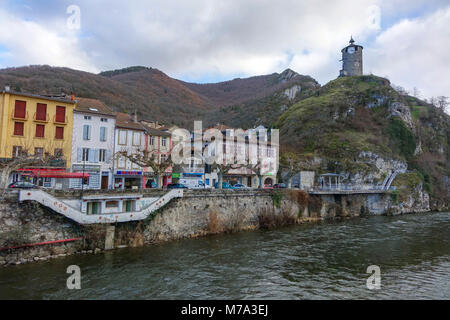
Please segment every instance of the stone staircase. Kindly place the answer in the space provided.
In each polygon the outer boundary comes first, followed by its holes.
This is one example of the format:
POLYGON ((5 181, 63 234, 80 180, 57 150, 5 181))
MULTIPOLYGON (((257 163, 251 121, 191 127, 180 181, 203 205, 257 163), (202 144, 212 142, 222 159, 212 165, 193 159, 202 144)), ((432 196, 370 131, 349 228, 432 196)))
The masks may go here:
POLYGON ((119 222, 137 221, 145 219, 153 212, 164 206, 173 199, 183 197, 183 189, 174 189, 165 194, 140 211, 103 214, 95 214, 89 215, 82 212, 78 209, 64 202, 64 200, 57 198, 41 189, 29 189, 27 190, 20 190, 19 195, 19 201, 35 201, 80 224, 114 223, 119 222))

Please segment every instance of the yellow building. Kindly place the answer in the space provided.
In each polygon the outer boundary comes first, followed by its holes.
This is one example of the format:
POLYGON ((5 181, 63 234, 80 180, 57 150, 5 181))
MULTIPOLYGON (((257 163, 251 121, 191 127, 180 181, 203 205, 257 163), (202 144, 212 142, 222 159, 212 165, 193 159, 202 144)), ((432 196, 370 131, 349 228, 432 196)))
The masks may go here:
POLYGON ((56 155, 65 161, 64 167, 70 168, 73 122, 73 111, 76 105, 76 100, 59 97, 50 97, 12 91, 7 87, 0 94, 0 159, 11 158, 25 151, 31 154, 45 154, 56 155))

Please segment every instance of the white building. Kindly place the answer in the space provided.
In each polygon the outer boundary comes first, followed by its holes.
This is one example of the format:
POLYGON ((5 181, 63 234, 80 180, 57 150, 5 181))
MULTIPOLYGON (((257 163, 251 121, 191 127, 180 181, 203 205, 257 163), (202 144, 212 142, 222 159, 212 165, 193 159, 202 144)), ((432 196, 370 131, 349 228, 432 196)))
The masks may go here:
MULTIPOLYGON (((78 102, 74 112, 72 147, 72 172, 84 172, 89 174, 90 176, 83 186, 84 189, 108 189, 112 188, 113 182, 113 163, 115 126, 116 122, 114 112, 99 100, 82 98, 77 98, 78 102)), ((69 187, 78 189, 82 187, 82 179, 71 179, 69 187)))
MULTIPOLYGON (((116 113, 115 146, 115 154, 126 151, 129 154, 137 153, 145 149, 145 129, 136 119, 132 119, 128 114, 122 113, 116 113)), ((143 169, 122 156, 116 156, 114 163, 114 188, 127 189, 135 189, 143 187, 143 169)))

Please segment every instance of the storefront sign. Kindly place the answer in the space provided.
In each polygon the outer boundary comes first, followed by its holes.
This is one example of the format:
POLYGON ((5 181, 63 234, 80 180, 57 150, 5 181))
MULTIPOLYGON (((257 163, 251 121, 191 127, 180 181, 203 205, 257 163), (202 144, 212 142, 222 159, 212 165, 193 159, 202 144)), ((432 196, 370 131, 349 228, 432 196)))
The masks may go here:
POLYGON ((80 171, 89 172, 100 172, 100 166, 86 165, 85 165, 83 169, 83 165, 74 165, 73 164, 72 169, 74 172, 80 171))
POLYGON ((115 174, 120 175, 142 175, 142 172, 140 171, 117 171, 117 173, 115 174))
POLYGON ((172 178, 180 178, 180 173, 172 173, 172 178))

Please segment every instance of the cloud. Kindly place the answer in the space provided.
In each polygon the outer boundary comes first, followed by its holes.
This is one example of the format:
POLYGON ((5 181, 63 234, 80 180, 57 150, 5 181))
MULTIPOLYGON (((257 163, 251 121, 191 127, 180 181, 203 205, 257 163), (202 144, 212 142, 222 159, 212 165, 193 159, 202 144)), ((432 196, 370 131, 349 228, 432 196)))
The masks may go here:
POLYGON ((375 74, 387 77, 394 83, 411 90, 416 86, 422 93, 423 97, 428 97, 442 95, 450 96, 450 56, 448 52, 450 45, 450 10, 450 6, 426 16, 414 19, 404 19, 381 33, 370 47, 366 49, 366 59, 365 64, 366 72, 371 72, 375 74))
POLYGON ((49 64, 96 72, 136 65, 155 67, 171 76, 192 81, 219 80, 278 72, 288 67, 302 74, 309 74, 323 84, 337 77, 341 66, 341 48, 347 44, 350 36, 365 47, 365 70, 383 76, 388 75, 394 82, 407 87, 418 86, 426 95, 446 94, 447 79, 436 80, 436 76, 450 66, 444 48, 448 48, 448 9, 436 12, 437 8, 445 6, 448 0, 370 0, 310 1, 286 0, 275 2, 271 0, 200 0, 180 1, 172 0, 134 1, 102 0, 96 1, 78 0, 77 4, 81 10, 81 30, 68 30, 66 21, 69 17, 66 11, 72 1, 45 0, 37 2, 21 0, 12 5, 4 0, 0 14, 0 67, 34 64, 49 64), (417 18, 422 11, 428 13, 427 17, 417 18), (407 15, 411 19, 403 19, 407 15))
POLYGON ((8 12, 0 9, 0 44, 3 49, 0 53, 0 59, 1 63, 4 67, 11 66, 38 64, 47 64, 55 66, 67 66, 78 69, 95 72, 98 69, 91 63, 87 54, 80 47, 79 40, 76 33, 65 30, 62 32, 56 32, 36 22, 22 19, 12 15, 8 12))

